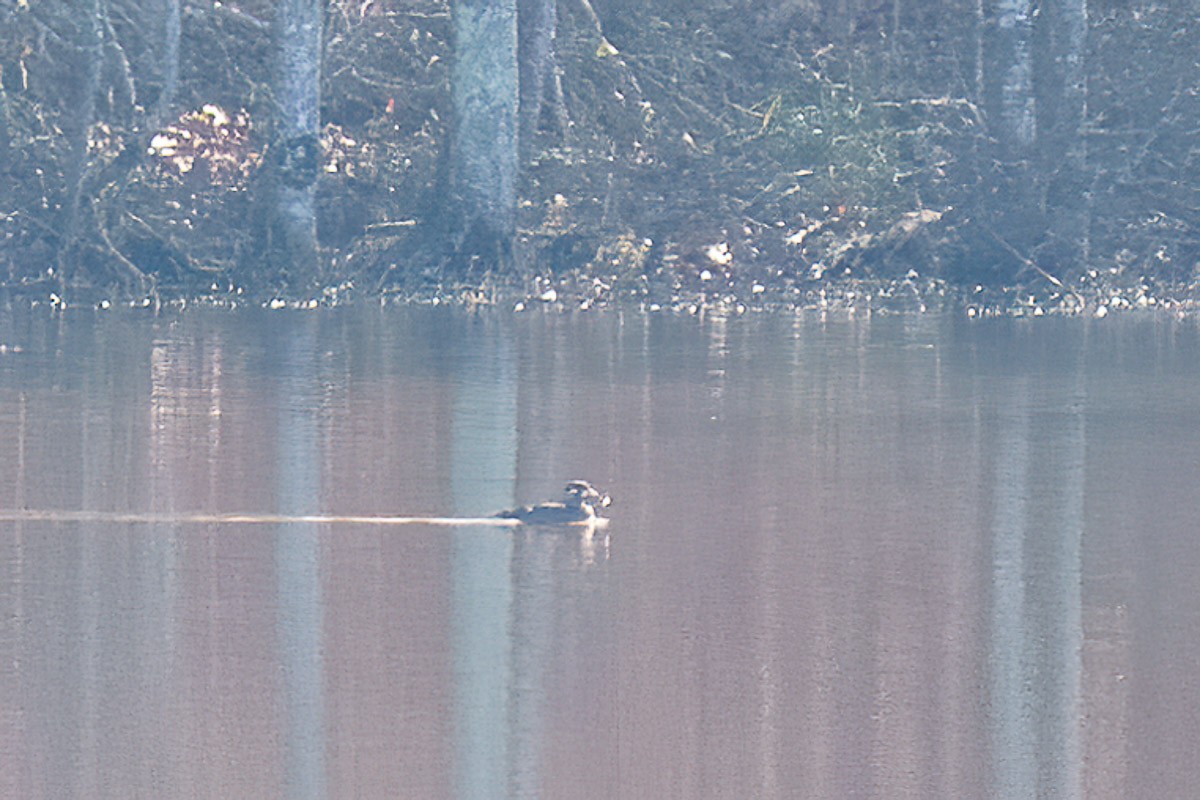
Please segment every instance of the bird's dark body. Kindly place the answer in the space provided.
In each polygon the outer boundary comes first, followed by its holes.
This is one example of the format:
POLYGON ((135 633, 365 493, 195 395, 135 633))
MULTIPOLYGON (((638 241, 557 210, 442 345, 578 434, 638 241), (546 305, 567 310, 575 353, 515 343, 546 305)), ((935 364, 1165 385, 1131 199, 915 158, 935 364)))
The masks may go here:
POLYGON ((590 513, 581 508, 571 508, 562 503, 549 502, 532 506, 525 506, 500 512, 496 516, 500 518, 517 519, 527 524, 555 525, 587 522, 595 517, 594 510, 590 513))
POLYGON ((598 518, 595 512, 596 506, 605 507, 612 501, 607 495, 601 493, 585 481, 571 481, 565 487, 563 500, 549 502, 502 511, 495 515, 497 518, 516 519, 525 524, 551 526, 555 525, 594 524, 598 518))

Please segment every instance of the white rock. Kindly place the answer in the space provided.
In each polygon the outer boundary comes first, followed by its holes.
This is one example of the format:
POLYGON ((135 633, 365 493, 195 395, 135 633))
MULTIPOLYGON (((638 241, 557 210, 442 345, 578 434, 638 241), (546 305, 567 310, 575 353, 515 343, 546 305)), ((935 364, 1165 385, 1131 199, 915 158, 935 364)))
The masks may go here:
POLYGON ((730 263, 733 259, 733 255, 727 242, 720 242, 709 247, 706 253, 707 257, 714 263, 722 266, 730 263))

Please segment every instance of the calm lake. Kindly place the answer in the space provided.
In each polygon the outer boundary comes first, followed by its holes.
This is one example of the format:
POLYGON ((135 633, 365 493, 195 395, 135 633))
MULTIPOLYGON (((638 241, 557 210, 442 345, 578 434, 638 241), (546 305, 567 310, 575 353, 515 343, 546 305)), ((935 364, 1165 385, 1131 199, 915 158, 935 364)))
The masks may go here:
POLYGON ((315 312, 189 310, 183 313, 4 311, 0 319, 0 798, 1036 798, 1193 798, 1200 776, 1200 327, 1158 316, 1027 320, 750 314, 710 318, 618 312, 564 314, 365 307, 315 312), (362 515, 473 517, 556 496, 567 479, 585 478, 613 495, 609 527, 591 532, 337 520, 362 515), (276 516, 275 522, 235 523, 204 518, 227 513, 276 516))

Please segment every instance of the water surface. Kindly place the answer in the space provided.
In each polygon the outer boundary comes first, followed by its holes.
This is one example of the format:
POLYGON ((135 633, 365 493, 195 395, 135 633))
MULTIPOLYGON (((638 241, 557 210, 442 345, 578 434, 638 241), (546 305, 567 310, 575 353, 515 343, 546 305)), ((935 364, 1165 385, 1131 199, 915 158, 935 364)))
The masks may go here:
POLYGON ((629 314, 470 313, 444 309, 349 309, 316 313, 193 311, 175 315, 5 312, 0 327, 0 501, 0 657, 0 797, 841 798, 1158 798, 1191 796, 1200 779, 1193 743, 1200 726, 1200 673, 1198 341, 1196 324, 1152 318, 1029 321, 750 315, 732 318, 629 314), (589 478, 615 496, 609 529, 593 533, 286 520, 299 514, 472 516, 552 496, 571 477, 589 478), (277 514, 274 524, 197 523, 188 514, 277 514), (13 520, 20 510, 97 512, 87 519, 13 520), (153 523, 116 522, 122 511, 162 515, 153 523))

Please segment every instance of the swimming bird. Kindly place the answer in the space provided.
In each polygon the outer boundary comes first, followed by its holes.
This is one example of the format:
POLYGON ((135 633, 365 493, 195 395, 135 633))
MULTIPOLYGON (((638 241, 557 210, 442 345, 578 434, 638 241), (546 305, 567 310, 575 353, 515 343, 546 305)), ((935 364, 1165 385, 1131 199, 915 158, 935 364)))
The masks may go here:
POLYGON ((611 498, 606 494, 600 492, 585 480, 571 480, 565 485, 563 500, 554 501, 502 511, 496 514, 496 518, 515 519, 530 525, 569 525, 594 524, 603 518, 597 517, 596 509, 606 507, 611 504, 611 498))

